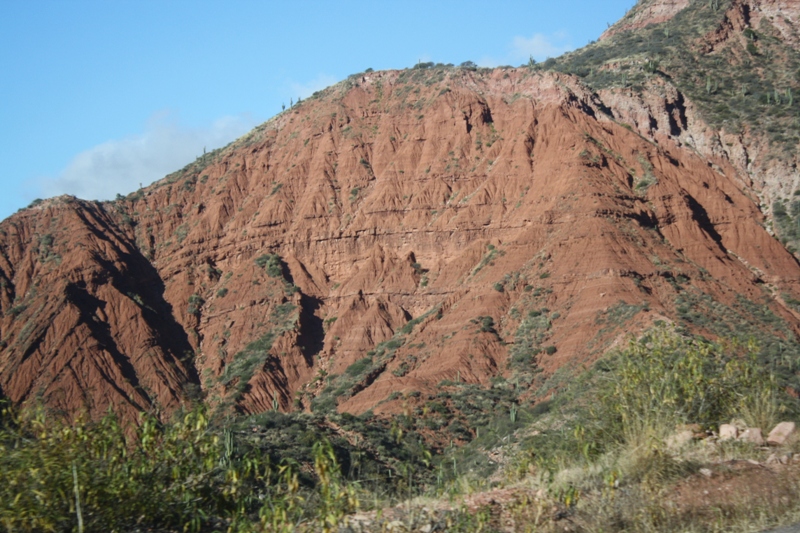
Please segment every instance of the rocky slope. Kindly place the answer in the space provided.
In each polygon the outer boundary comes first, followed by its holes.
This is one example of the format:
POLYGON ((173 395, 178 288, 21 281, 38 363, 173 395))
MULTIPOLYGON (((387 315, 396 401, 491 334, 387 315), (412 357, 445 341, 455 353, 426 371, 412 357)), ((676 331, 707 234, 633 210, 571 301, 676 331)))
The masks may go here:
POLYGON ((792 209, 792 194, 799 184, 797 149, 800 139, 800 123, 795 97, 800 87, 800 35, 797 24, 800 13, 799 3, 768 0, 720 0, 704 1, 642 0, 621 20, 604 33, 599 42, 552 61, 556 69, 577 74, 613 107, 614 93, 639 99, 639 115, 626 117, 643 135, 653 138, 657 117, 651 117, 652 100, 661 101, 663 96, 689 111, 682 127, 661 130, 708 157, 727 158, 759 198, 763 210, 770 214, 777 206, 775 230, 792 249, 798 248, 797 222, 800 209, 792 209))
MULTIPOLYGON (((66 412, 104 412, 110 405, 132 420, 141 409, 172 410, 183 402, 204 400, 219 411, 258 412, 274 408, 390 412, 406 408, 447 380, 490 386, 503 379, 522 401, 546 397, 574 372, 597 359, 626 335, 659 320, 675 321, 701 334, 759 336, 765 357, 781 345, 781 355, 794 353, 800 322, 800 264, 770 232, 760 206, 771 167, 781 188, 793 190, 775 165, 753 174, 752 140, 711 128, 693 100, 667 78, 652 72, 638 87, 590 87, 592 79, 540 69, 481 69, 438 67, 358 74, 279 115, 227 147, 208 154, 161 181, 114 202, 96 203, 60 196, 25 210, 0 223, 0 391, 15 403, 41 403, 66 412)), ((782 376, 792 388, 796 370, 788 362, 782 376)))

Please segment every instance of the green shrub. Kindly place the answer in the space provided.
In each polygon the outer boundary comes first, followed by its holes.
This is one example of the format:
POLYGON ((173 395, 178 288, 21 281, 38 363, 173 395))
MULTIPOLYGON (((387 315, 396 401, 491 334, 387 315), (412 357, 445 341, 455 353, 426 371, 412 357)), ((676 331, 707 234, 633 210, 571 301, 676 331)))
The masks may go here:
POLYGON ((407 375, 410 370, 409 364, 406 362, 402 362, 397 368, 392 371, 392 374, 398 377, 402 377, 406 375, 407 375))
POLYGON ((775 383, 773 378, 756 360, 757 349, 753 344, 745 345, 730 343, 726 346, 682 336, 667 326, 658 326, 639 341, 633 341, 607 364, 605 380, 599 395, 607 433, 620 438, 626 438, 661 428, 671 432, 678 423, 696 423, 713 428, 757 407, 763 396, 775 399, 775 383))
POLYGON ((181 243, 184 241, 188 234, 189 228, 185 223, 177 227, 174 234, 178 242, 181 243))
POLYGON ((24 304, 22 304, 14 306, 7 311, 6 314, 13 317, 16 317, 23 313, 27 308, 28 306, 24 304))
POLYGON ((256 370, 268 362, 271 356, 270 351, 275 340, 287 331, 294 327, 299 317, 299 312, 296 306, 290 302, 286 302, 275 307, 269 317, 270 328, 256 340, 247 344, 243 350, 235 354, 232 361, 227 365, 220 379, 223 384, 229 387, 236 384, 233 394, 233 400, 237 400, 243 392, 256 370))
POLYGON ((359 376, 369 369, 371 366, 373 361, 371 357, 365 357, 355 362, 348 367, 345 372, 349 375, 355 377, 359 376))
POLYGON ((267 254, 257 257, 255 261, 258 267, 264 268, 269 276, 274 278, 278 278, 283 276, 282 258, 277 254, 267 254))
POLYGON ((267 466, 255 456, 242 461, 233 461, 232 450, 208 427, 208 419, 203 411, 188 412, 173 423, 162 425, 154 418, 145 416, 132 438, 111 414, 94 424, 79 420, 72 425, 49 420, 40 412, 27 418, 13 418, 6 410, 4 423, 0 425, 0 523, 6 531, 71 531, 77 522, 76 497, 79 502, 85 531, 104 531, 146 529, 197 531, 208 528, 220 520, 238 521, 261 506, 253 487, 268 474, 267 466))
POLYGON ((202 307, 205 302, 201 296, 197 294, 192 294, 188 300, 188 304, 187 313, 191 315, 199 315, 202 307))

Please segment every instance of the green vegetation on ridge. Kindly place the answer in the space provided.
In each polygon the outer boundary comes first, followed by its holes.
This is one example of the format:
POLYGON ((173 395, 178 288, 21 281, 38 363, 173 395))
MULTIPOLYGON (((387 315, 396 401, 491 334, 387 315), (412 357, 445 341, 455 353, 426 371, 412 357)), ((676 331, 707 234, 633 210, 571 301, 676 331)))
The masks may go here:
POLYGON ((702 117, 712 126, 731 132, 750 131, 766 135, 774 146, 773 156, 785 157, 800 143, 800 110, 796 96, 800 91, 800 52, 783 41, 775 27, 764 17, 759 27, 733 32, 726 43, 714 46, 705 40, 708 35, 724 25, 725 12, 734 5, 730 0, 715 2, 693 2, 669 21, 633 31, 622 31, 606 39, 537 66, 575 74, 594 89, 625 88, 641 93, 651 78, 660 77, 673 84, 699 106, 702 117))

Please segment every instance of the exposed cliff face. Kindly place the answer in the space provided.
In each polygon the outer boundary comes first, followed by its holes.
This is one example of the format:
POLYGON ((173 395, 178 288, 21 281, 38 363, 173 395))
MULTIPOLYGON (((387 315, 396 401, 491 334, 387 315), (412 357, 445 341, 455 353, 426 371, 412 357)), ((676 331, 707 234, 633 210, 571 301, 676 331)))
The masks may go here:
POLYGON ((667 134, 712 160, 725 160, 732 165, 748 188, 758 197, 763 211, 774 218, 772 230, 795 254, 800 248, 800 206, 794 196, 800 184, 797 156, 800 138, 796 95, 800 89, 800 58, 797 22, 800 12, 800 3, 769 0, 721 0, 679 3, 643 0, 605 34, 601 41, 558 59, 554 68, 580 75, 583 81, 599 92, 617 118, 635 126, 639 132, 651 139, 667 134), (650 111, 662 113, 666 107, 683 114, 684 120, 671 123, 668 130, 650 111))
POLYGON ((614 34, 627 31, 631 31, 644 28, 652 24, 659 24, 670 20, 678 13, 689 5, 690 0, 640 0, 622 19, 612 26, 601 35, 600 40, 606 39, 614 34))
POLYGON ((4 392, 15 402, 42 398, 49 407, 70 412, 83 409, 103 413, 110 405, 126 416, 133 417, 156 402, 167 410, 177 407, 186 394, 188 384, 197 381, 191 357, 182 361, 191 350, 184 328, 174 320, 170 307, 163 295, 163 284, 157 271, 140 253, 102 206, 62 197, 13 216, 2 224, 0 295, 4 316, 2 320, 2 356, 0 366, 4 392))
POLYGON ((736 0, 732 1, 682 0, 640 0, 622 19, 608 28, 600 37, 600 42, 618 33, 640 30, 652 25, 659 25, 670 21, 679 13, 694 3, 695 7, 701 3, 708 4, 716 10, 725 10, 719 30, 714 33, 718 36, 729 36, 732 31, 741 30, 747 27, 759 28, 764 20, 778 29, 783 40, 789 45, 797 45, 798 41, 797 23, 800 6, 793 0, 736 0))
MULTIPOLYGON (((744 301, 763 306, 786 327, 775 334, 791 338, 800 326, 800 316, 786 303, 800 297, 800 268, 794 257, 768 232, 747 172, 747 147, 710 134, 686 96, 664 80, 652 78, 644 92, 611 87, 592 92, 574 76, 523 69, 433 69, 360 74, 281 114, 228 147, 206 155, 179 172, 120 201, 100 204, 62 197, 21 212, 0 224, 1 390, 16 403, 42 401, 60 410, 101 412, 111 404, 132 419, 138 410, 158 407, 167 411, 202 394, 213 407, 254 413, 275 407, 390 411, 400 408, 399 394, 432 391, 444 379, 486 384, 500 376, 513 380, 522 395, 537 393, 548 375, 589 364, 622 337, 659 320, 685 320, 687 300, 734 308, 744 301)), ((715 332, 698 323, 695 331, 715 332)))

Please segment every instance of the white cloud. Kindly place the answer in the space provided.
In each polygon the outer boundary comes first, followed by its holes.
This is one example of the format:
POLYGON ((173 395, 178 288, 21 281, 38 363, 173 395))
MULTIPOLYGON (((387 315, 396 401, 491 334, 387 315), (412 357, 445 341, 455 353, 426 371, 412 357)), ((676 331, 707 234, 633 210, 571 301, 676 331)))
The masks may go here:
POLYGON ((141 184, 145 186, 184 166, 203 153, 204 149, 210 150, 221 147, 250 130, 256 124, 252 118, 244 116, 223 117, 207 127, 193 128, 183 126, 174 116, 168 113, 159 113, 149 120, 143 133, 118 140, 112 140, 93 147, 77 155, 57 177, 45 177, 32 185, 45 197, 68 194, 85 199, 112 199, 117 193, 125 194, 137 189, 141 184))
POLYGON ((316 92, 334 84, 338 81, 335 77, 325 74, 319 74, 316 78, 306 83, 291 82, 289 85, 290 93, 291 91, 290 97, 296 100, 298 96, 304 99, 307 98, 316 92))
POLYGON ((559 33, 548 36, 538 33, 529 38, 518 36, 513 39, 510 57, 518 61, 523 61, 528 60, 532 55, 535 60, 540 61, 544 60, 550 57, 556 57, 573 49, 571 45, 565 42, 567 37, 564 33, 559 33))
POLYGON ((502 65, 518 66, 522 64, 526 64, 531 56, 537 61, 540 62, 550 57, 557 57, 575 48, 569 43, 567 34, 559 32, 549 35, 537 33, 530 37, 516 36, 509 46, 509 50, 505 57, 500 58, 488 56, 481 57, 477 63, 483 67, 496 67, 502 65))

